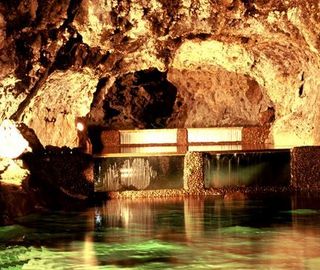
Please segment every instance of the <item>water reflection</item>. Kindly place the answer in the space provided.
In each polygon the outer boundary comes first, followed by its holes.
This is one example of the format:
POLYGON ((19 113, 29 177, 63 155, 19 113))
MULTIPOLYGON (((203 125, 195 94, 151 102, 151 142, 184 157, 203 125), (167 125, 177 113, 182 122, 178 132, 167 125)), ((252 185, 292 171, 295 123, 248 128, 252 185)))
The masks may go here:
POLYGON ((81 213, 57 213, 20 220, 20 225, 0 228, 0 269, 12 269, 17 266, 17 269, 43 269, 44 265, 53 269, 115 269, 119 268, 142 269, 265 269, 317 269, 320 265, 320 199, 306 196, 277 196, 273 195, 251 199, 241 196, 221 198, 196 198, 121 200, 113 200, 106 202, 103 206, 90 209, 81 213))
POLYGON ((182 178, 183 170, 183 157, 177 156, 169 157, 171 156, 162 156, 160 157, 139 157, 96 159, 94 168, 95 182, 95 191, 103 192, 108 191, 131 190, 144 190, 148 189, 150 190, 170 188, 174 189, 177 188, 182 188, 183 184, 182 178))

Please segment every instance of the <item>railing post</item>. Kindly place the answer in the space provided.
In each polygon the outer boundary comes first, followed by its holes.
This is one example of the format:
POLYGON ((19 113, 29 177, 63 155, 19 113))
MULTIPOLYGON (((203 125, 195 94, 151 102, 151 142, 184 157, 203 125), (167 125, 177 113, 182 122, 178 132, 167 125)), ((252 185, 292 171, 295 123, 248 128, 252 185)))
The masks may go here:
POLYGON ((188 133, 186 128, 181 128, 177 129, 177 152, 180 153, 186 153, 188 149, 188 133))
POLYGON ((204 160, 203 153, 199 152, 187 152, 184 159, 184 173, 183 178, 184 184, 184 188, 188 193, 193 194, 200 194, 204 192, 204 160))

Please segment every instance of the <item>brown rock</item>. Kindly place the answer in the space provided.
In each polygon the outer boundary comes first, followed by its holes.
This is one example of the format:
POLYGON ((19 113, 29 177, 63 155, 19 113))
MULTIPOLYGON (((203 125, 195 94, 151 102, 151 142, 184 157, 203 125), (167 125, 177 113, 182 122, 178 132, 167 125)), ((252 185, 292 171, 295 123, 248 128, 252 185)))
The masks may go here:
POLYGON ((304 190, 305 189, 320 188, 320 146, 314 146, 312 147, 296 147, 292 149, 291 156, 291 185, 296 188, 304 190))
POLYGON ((184 188, 188 193, 193 194, 200 194, 204 192, 204 166, 203 153, 197 152, 187 152, 184 159, 184 175, 183 173, 184 188))
MULTIPOLYGON (((318 96, 320 60, 319 56, 320 44, 319 40, 320 16, 318 1, 235 1, 229 0, 211 1, 166 1, 162 0, 114 1, 95 0, 73 1, 45 1, 28 0, 24 1, 5 1, 0 4, 0 120, 11 117, 22 121, 35 130, 43 144, 64 145, 73 146, 77 145, 73 124, 74 118, 87 115, 93 103, 92 118, 100 124, 120 128, 171 127, 245 125, 271 125, 268 141, 280 145, 311 145, 320 143, 319 102, 318 96), (133 93, 127 90, 124 98, 122 94, 123 89, 112 86, 114 81, 119 87, 119 81, 139 71, 153 68, 164 74, 168 71, 168 78, 177 89, 174 99, 169 91, 157 92, 140 90, 133 93), (152 103, 155 99, 164 106, 154 106, 143 115, 145 100, 152 103), (97 89, 99 79, 111 77, 109 87, 97 89), (110 101, 117 112, 111 111, 104 105, 110 101), (65 104, 57 106, 57 99, 65 104), (45 103, 51 111, 45 112, 45 103), (118 118, 111 115, 119 112, 118 118), (85 108, 79 112, 78 106, 85 108), (163 107, 168 111, 162 114, 163 107)), ((131 89, 132 83, 124 79, 124 89, 131 89)), ((159 79, 153 79, 153 84, 158 83, 159 79)))

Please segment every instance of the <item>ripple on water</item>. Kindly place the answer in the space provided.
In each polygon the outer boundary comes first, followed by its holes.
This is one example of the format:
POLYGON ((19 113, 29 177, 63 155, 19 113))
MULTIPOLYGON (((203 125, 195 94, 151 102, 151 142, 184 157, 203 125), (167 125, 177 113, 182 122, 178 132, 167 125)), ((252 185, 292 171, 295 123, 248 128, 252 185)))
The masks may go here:
POLYGON ((318 214, 319 212, 319 211, 312 209, 296 209, 292 210, 286 212, 289 213, 297 215, 311 215, 318 214))

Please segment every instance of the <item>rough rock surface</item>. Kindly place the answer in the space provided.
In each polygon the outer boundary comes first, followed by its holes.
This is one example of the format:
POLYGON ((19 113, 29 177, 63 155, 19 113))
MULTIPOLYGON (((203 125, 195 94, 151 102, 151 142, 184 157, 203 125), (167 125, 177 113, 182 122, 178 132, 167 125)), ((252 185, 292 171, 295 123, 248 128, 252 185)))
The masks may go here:
POLYGON ((38 91, 36 95, 25 109, 21 118, 28 126, 36 131, 40 140, 43 145, 47 145, 51 144, 59 146, 78 146, 77 135, 77 131, 75 125, 76 117, 83 117, 89 112, 91 102, 97 81, 91 70, 84 69, 80 72, 69 70, 65 72, 57 71, 51 74, 48 78, 47 82, 38 91))
POLYGON ((65 147, 60 148, 58 147, 48 146, 44 151, 35 155, 30 153, 26 154, 22 157, 29 169, 31 174, 30 183, 30 187, 35 187, 41 190, 41 194, 47 206, 51 208, 60 208, 64 206, 72 205, 73 203, 84 202, 93 195, 93 180, 92 157, 81 152, 77 149, 72 149, 65 147))
POLYGON ((72 150, 67 148, 47 147, 45 150, 25 153, 21 156, 21 159, 0 159, 0 225, 6 225, 14 223, 15 218, 42 210, 49 209, 74 209, 80 207, 82 208, 88 206, 93 198, 93 170, 91 166, 91 156, 84 154, 77 149, 72 150))
POLYGON ((10 159, 8 158, 3 158, 5 159, 0 159, 0 184, 11 184, 19 186, 22 185, 22 182, 29 178, 30 173, 29 170, 24 167, 22 160, 17 159, 17 160, 10 159))
POLYGON ((12 223, 14 218, 31 213, 31 212, 35 211, 36 205, 32 192, 28 192, 27 184, 29 180, 30 176, 30 172, 24 165, 22 160, 16 159, 17 160, 9 159, 0 159, 0 225, 6 225, 12 223))
POLYGON ((291 184, 294 188, 303 189, 319 189, 320 185, 320 146, 313 146, 311 147, 296 147, 292 149, 291 154, 291 184))
POLYGON ((320 105, 320 55, 320 8, 318 0, 300 1, 258 0, 254 1, 234 0, 218 0, 214 1, 200 0, 135 0, 89 0, 75 1, 71 0, 53 1, 24 0, 20 1, 1 1, 0 9, 0 120, 10 117, 16 120, 22 120, 33 128, 43 144, 75 146, 76 142, 76 133, 73 127, 75 117, 86 115, 92 122, 112 128, 183 127, 270 125, 271 129, 268 141, 277 145, 300 145, 320 143, 320 105), (162 76, 153 77, 151 82, 137 82, 137 72, 157 70, 162 76), (152 117, 145 119, 146 107, 151 108, 152 117), (175 96, 168 88, 176 90, 175 96), (159 113, 164 108, 165 114, 159 113))
POLYGON ((202 153, 198 152, 187 152, 184 158, 184 172, 183 177, 184 185, 184 189, 188 192, 192 194, 201 194, 204 190, 204 158, 202 153))

